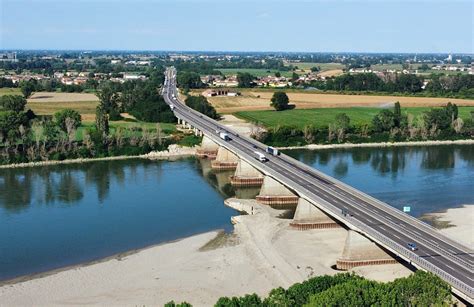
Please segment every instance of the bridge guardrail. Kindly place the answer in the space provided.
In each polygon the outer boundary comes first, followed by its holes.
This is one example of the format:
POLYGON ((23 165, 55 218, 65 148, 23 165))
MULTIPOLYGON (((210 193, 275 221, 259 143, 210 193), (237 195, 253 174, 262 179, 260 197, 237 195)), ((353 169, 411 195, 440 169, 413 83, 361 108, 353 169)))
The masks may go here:
MULTIPOLYGON (((441 278, 449 283, 470 298, 474 300, 474 289, 463 282, 412 252, 408 250, 371 227, 354 219, 349 221, 346 217, 342 216, 341 212, 333 205, 321 199, 322 203, 326 204, 324 207, 330 214, 338 217, 338 219, 350 225, 351 224, 380 244, 384 245, 393 252, 398 255, 426 270, 430 271, 436 274, 441 278)), ((244 158, 247 154, 235 146, 231 149, 229 144, 225 143, 214 135, 212 134, 208 136, 222 146, 232 150, 240 152, 242 158, 258 169, 264 168, 267 174, 272 174, 272 177, 283 183, 285 183, 286 179, 268 167, 260 165, 256 166, 255 161, 244 158)), ((350 190, 354 190, 361 196, 367 197, 387 207, 388 205, 360 192, 349 186, 350 190)), ((310 195, 315 195, 303 187, 301 186, 295 191, 306 190, 306 193, 297 193, 303 196, 307 193, 310 195)), ((199 124, 193 123, 193 125, 203 130, 199 124)), ((296 184, 294 182, 286 183, 289 186, 296 184)), ((410 216, 410 218, 415 219, 418 223, 422 222, 410 216)), ((194 110, 190 110, 191 113, 196 112, 194 110)), ((425 227, 430 225, 423 223, 425 227)), ((324 173, 322 177, 327 177, 324 173)), ((186 119, 188 121, 192 122, 192 120, 186 119)), ((347 187, 347 185, 340 183, 341 184, 347 187)), ((394 210, 391 206, 389 209, 394 210)), ((305 163, 304 167, 308 167, 305 163)), ((334 181, 333 177, 330 181, 334 181)), ((305 198, 309 198, 307 195, 305 198)))

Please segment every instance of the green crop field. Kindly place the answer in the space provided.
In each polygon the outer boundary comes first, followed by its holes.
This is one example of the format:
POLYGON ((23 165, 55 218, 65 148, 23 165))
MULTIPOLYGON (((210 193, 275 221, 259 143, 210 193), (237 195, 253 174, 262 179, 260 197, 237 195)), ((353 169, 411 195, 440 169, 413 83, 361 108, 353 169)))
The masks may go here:
MULTIPOLYGON (((249 73, 257 77, 261 77, 271 75, 273 76, 279 70, 263 69, 243 68, 239 68, 241 69, 216 69, 222 72, 222 74, 226 75, 227 76, 231 75, 235 75, 238 73, 249 73)), ((281 75, 287 77, 291 77, 293 72, 289 71, 279 71, 281 75)))
POLYGON ((22 95, 21 90, 18 88, 0 88, 0 96, 5 95, 22 95))
MULTIPOLYGON (((345 113, 350 117, 352 125, 370 124, 375 115, 382 110, 381 108, 365 107, 354 107, 350 108, 329 108, 307 109, 300 109, 281 111, 266 110, 262 111, 244 111, 235 113, 236 116, 251 122, 256 122, 262 124, 268 128, 279 126, 291 126, 301 128, 307 125, 313 125, 316 127, 325 127, 334 121, 336 115, 340 113, 345 113)), ((412 114, 415 116, 430 109, 429 107, 413 107, 411 108, 402 108, 403 114, 412 114)), ((464 119, 470 118, 470 112, 474 112, 474 107, 459 107, 459 116, 464 119)))

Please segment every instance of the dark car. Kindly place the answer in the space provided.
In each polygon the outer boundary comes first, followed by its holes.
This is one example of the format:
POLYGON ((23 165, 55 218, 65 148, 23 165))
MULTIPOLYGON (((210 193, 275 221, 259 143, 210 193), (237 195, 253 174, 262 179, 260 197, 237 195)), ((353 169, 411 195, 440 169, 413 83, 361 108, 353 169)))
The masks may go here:
POLYGON ((414 243, 407 243, 408 248, 413 251, 419 250, 418 249, 418 248, 416 244, 414 243))

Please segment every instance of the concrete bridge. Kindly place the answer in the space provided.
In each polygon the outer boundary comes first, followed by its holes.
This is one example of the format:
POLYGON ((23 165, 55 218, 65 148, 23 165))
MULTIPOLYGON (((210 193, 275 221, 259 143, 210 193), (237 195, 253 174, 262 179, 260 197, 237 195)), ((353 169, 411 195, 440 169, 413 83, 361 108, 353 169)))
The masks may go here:
POLYGON ((344 250, 336 265, 341 269, 348 269, 359 265, 392 263, 397 259, 405 261, 420 269, 434 273, 451 285, 453 292, 470 303, 474 303, 473 275, 474 251, 467 247, 445 236, 431 226, 308 166, 283 154, 274 156, 264 152, 267 146, 252 139, 240 135, 206 116, 187 107, 179 99, 175 81, 176 75, 174 68, 169 68, 166 73, 165 85, 162 91, 163 96, 172 109, 180 124, 194 131, 198 135, 204 135, 202 145, 197 155, 212 158, 211 168, 215 170, 235 170, 230 182, 236 186, 260 186, 260 192, 256 198, 261 204, 283 208, 292 207, 296 208, 295 216, 290 225, 299 230, 337 227, 341 224, 350 229, 344 250), (269 160, 265 162, 258 161, 256 152, 264 153, 269 160), (230 137, 225 139, 220 137, 219 132, 225 132, 230 137), (414 251, 407 243, 416 243, 417 247, 414 251))

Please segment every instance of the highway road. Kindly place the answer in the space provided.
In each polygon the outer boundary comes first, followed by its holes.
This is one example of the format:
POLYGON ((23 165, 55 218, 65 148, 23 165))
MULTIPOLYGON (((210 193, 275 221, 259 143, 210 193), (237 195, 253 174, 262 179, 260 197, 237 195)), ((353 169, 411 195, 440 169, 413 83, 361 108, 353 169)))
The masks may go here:
POLYGON ((474 301, 473 277, 474 257, 474 251, 467 247, 446 237, 432 227, 386 204, 308 166, 286 155, 273 156, 265 153, 266 145, 252 139, 240 135, 216 121, 191 109, 178 99, 178 93, 176 85, 176 71, 170 67, 166 72, 166 79, 162 94, 166 101, 172 108, 176 116, 190 124, 201 131, 207 136, 228 149, 264 173, 274 178, 297 193, 301 197, 306 199, 334 218, 365 235, 396 255, 420 268, 430 271, 450 283, 454 291, 470 302, 474 301), (265 163, 258 161, 255 154, 257 150, 265 154, 268 159, 265 163), (232 140, 225 141, 219 137, 217 131, 227 132, 232 140), (413 251, 408 247, 407 243, 415 243, 419 249, 413 251))

